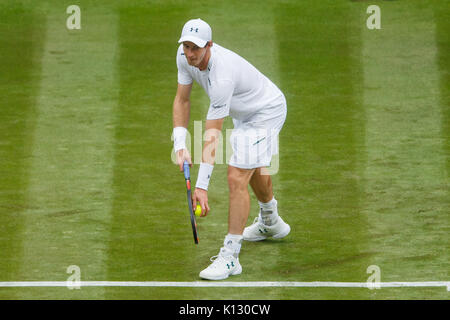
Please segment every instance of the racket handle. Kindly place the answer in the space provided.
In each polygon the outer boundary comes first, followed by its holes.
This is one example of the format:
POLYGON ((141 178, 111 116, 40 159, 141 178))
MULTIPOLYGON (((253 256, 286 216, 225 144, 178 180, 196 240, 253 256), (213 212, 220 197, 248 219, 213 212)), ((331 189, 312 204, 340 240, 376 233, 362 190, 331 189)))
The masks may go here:
POLYGON ((184 176, 186 180, 189 180, 190 178, 190 169, 189 164, 185 159, 183 166, 184 176))

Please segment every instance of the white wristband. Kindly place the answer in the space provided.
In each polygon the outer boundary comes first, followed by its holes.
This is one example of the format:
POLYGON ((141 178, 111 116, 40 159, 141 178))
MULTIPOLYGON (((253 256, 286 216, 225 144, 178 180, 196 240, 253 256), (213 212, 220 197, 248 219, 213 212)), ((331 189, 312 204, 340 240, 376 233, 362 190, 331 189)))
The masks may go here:
POLYGON ((175 154, 178 150, 185 149, 186 149, 186 145, 185 140, 186 142, 187 129, 183 127, 175 127, 173 130, 174 148, 175 154))
POLYGON ((198 177, 196 183, 196 188, 207 190, 214 166, 210 164, 202 162, 201 164, 200 162, 200 167, 198 173, 198 177))

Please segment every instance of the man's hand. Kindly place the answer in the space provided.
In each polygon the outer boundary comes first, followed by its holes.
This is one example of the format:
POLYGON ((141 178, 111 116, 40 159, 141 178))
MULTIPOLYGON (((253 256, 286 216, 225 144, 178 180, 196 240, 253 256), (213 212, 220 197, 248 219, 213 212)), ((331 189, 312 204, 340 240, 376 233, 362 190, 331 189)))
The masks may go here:
POLYGON ((196 208, 197 204, 197 202, 199 203, 202 209, 202 213, 201 216, 204 217, 207 215, 210 210, 208 203, 208 195, 206 190, 198 188, 196 188, 193 194, 192 198, 193 204, 193 208, 196 208))
POLYGON ((191 157, 187 149, 180 149, 182 150, 178 150, 176 154, 176 159, 178 166, 179 164, 180 171, 183 171, 183 167, 185 159, 188 162, 190 167, 192 167, 192 164, 191 157))

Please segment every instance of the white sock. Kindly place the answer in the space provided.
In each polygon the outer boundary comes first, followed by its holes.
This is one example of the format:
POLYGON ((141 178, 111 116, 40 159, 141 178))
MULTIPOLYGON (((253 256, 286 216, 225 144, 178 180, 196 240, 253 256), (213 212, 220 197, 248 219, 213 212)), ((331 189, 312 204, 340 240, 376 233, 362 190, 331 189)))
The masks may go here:
POLYGON ((261 209, 260 214, 260 216, 262 220, 264 225, 270 226, 274 224, 277 220, 278 216, 277 205, 277 201, 273 196, 272 200, 266 203, 261 203, 263 202, 258 201, 261 209))
POLYGON ((243 235, 237 235, 228 233, 225 238, 224 243, 224 247, 228 252, 232 254, 233 254, 237 259, 239 254, 241 247, 243 239, 243 235))

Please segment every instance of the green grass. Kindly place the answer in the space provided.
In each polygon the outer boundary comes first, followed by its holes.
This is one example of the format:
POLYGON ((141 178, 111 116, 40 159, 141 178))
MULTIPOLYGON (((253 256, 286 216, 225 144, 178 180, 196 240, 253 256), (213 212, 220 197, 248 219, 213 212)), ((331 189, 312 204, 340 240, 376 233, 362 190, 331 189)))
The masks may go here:
POLYGON ((285 261, 277 273, 290 279, 301 278, 309 281, 338 279, 351 280, 357 273, 360 278, 365 270, 354 268, 365 264, 370 265, 369 258, 376 253, 366 249, 367 224, 365 217, 361 215, 362 187, 360 180, 361 161, 364 157, 364 125, 362 121, 364 113, 359 86, 362 76, 359 54, 360 38, 360 29, 352 18, 356 11, 350 3, 340 4, 331 1, 318 8, 306 2, 293 5, 280 5, 277 9, 277 21, 284 21, 277 26, 277 35, 279 40, 280 70, 282 77, 281 88, 293 88, 286 91, 288 106, 288 119, 282 132, 281 148, 290 151, 280 154, 280 206, 287 215, 287 220, 298 226, 298 231, 292 234, 291 245, 281 248, 279 254, 285 261), (342 273, 343 268, 353 269, 356 273, 342 273), (333 16, 328 15, 332 10, 333 16))
MULTIPOLYGON (((216 165, 208 197, 212 210, 208 218, 199 220, 200 245, 194 246, 185 205, 184 177, 171 162, 172 103, 176 89, 175 55, 179 33, 186 19, 201 17, 213 27, 213 40, 245 57, 283 89, 288 102, 288 117, 280 136, 280 169, 273 179, 281 215, 293 227, 290 235, 282 240, 243 244, 240 259, 245 272, 231 281, 367 281, 366 267, 375 264, 381 268, 381 281, 449 281, 449 109, 448 4, 444 1, 372 1, 382 8, 382 30, 368 30, 365 25, 367 1, 241 1, 221 2, 199 1, 195 7, 183 1, 78 1, 82 13, 81 30, 65 30, 67 1, 43 1, 38 4, 29 0, 1 2, 0 20, 0 281, 66 281, 68 265, 80 266, 82 280, 161 281, 197 281, 199 271, 208 265, 210 256, 216 255, 227 231, 228 195, 225 165, 216 165)), ((378 290, 354 288, 84 288, 75 291, 64 288, 0 288, 1 299, 448 299, 446 288, 385 288, 378 290)), ((204 121, 209 101, 199 85, 193 85, 190 131, 194 132, 193 121, 204 121)), ((253 195, 249 224, 257 212, 257 201, 253 195)), ((233 127, 228 118, 224 127, 233 127)))
POLYGON ((30 207, 26 199, 27 182, 29 174, 27 169, 33 137, 36 98, 39 90, 40 74, 40 62, 42 54, 42 41, 45 31, 45 18, 21 3, 13 5, 12 1, 0 4, 0 60, 1 64, 0 79, 0 207, 0 246, 1 254, 0 273, 5 280, 11 280, 21 276, 17 271, 21 263, 23 217, 22 212, 30 207))

